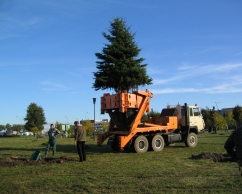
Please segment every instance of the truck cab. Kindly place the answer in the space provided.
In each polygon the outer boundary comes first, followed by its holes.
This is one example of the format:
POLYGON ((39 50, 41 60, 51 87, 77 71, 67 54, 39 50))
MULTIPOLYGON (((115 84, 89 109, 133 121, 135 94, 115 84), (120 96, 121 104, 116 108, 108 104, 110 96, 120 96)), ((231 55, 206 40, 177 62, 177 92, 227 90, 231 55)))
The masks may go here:
MULTIPOLYGON (((202 117, 200 106, 199 108, 196 104, 195 106, 188 106, 189 110, 188 122, 188 126, 191 128, 196 128, 197 132, 200 133, 204 132, 205 122, 204 124, 203 115, 202 117)), ((185 120, 184 116, 183 115, 183 120, 185 120)), ((185 112, 184 110, 183 113, 185 112)))

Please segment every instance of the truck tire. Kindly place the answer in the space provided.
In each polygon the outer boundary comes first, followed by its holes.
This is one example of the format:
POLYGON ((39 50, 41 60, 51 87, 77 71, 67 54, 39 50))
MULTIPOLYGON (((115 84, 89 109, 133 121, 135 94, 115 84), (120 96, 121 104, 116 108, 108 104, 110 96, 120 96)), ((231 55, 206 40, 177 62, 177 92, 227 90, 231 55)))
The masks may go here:
POLYGON ((153 151, 158 152, 163 150, 164 146, 164 140, 162 136, 160 135, 155 135, 152 139, 151 145, 153 150, 153 151))
POLYGON ((188 147, 196 147, 197 143, 198 143, 198 139, 196 134, 194 133, 190 133, 187 137, 186 142, 185 140, 185 145, 188 147))
POLYGON ((134 148, 136 153, 143 153, 147 151, 149 146, 149 145, 148 141, 146 137, 142 135, 141 135, 137 137, 134 142, 134 148))

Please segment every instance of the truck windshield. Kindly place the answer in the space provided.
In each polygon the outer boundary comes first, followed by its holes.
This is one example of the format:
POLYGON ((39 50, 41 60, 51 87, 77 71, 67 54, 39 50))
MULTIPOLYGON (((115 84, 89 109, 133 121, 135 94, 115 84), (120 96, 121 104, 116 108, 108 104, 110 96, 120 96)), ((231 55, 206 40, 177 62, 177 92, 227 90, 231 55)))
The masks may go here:
POLYGON ((199 108, 193 108, 194 116, 199 116, 200 115, 200 111, 199 108))

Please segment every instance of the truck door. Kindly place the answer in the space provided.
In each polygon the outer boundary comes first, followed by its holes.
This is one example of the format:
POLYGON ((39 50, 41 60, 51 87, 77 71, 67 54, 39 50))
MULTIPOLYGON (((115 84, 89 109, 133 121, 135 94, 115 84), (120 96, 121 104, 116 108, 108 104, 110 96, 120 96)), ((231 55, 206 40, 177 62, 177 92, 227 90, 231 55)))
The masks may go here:
POLYGON ((204 124, 201 112, 199 108, 197 107, 193 107, 188 111, 190 112, 189 116, 190 114, 190 124, 191 128, 193 126, 195 127, 196 126, 198 130, 198 132, 204 128, 204 124))

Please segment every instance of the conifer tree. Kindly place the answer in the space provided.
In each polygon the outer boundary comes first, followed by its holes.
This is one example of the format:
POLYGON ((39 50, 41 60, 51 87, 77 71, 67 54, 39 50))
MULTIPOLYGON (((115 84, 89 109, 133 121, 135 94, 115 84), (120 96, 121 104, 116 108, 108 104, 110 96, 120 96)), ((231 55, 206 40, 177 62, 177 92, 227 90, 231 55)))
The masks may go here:
POLYGON ((110 22, 111 25, 109 31, 110 35, 104 32, 102 34, 109 42, 109 44, 105 44, 104 48, 102 49, 102 53, 94 53, 98 59, 96 67, 98 71, 94 73, 94 77, 95 81, 93 84, 93 88, 96 90, 103 89, 101 90, 109 89, 113 89, 117 92, 118 91, 125 91, 129 92, 129 90, 138 89, 138 86, 152 85, 152 79, 146 73, 146 68, 147 64, 141 64, 146 59, 137 57, 141 51, 138 47, 134 40, 135 33, 133 34, 131 33, 130 28, 126 26, 126 22, 121 18, 117 18, 112 22, 110 22))

